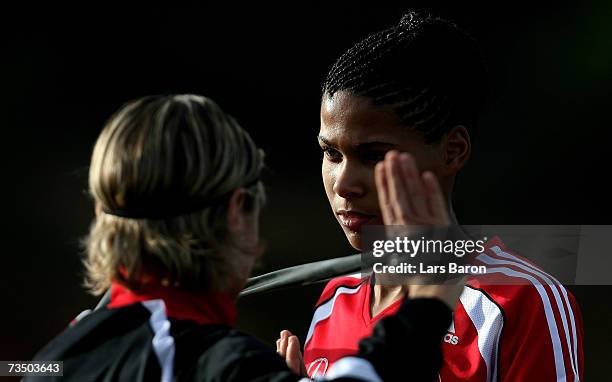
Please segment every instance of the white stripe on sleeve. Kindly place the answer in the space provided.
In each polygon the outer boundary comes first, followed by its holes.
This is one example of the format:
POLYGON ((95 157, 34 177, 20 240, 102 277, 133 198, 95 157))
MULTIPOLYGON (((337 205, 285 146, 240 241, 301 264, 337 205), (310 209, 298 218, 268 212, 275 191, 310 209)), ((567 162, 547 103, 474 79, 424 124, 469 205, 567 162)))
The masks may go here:
POLYGON ((304 345, 305 348, 313 335, 315 326, 320 322, 330 317, 332 313, 335 302, 338 297, 343 294, 356 294, 364 283, 352 288, 348 287, 341 287, 337 288, 332 298, 325 303, 319 306, 315 311, 313 317, 304 345))
POLYGON ((567 347, 570 351, 569 357, 571 362, 572 370, 575 376, 574 381, 579 382, 577 343, 577 335, 574 314, 565 288, 554 277, 542 270, 535 267, 526 261, 501 250, 497 245, 490 249, 499 256, 510 260, 507 262, 499 261, 507 265, 514 265, 541 278, 550 286, 560 311, 560 314, 566 336, 566 341, 567 347), (568 307, 570 322, 572 330, 572 340, 570 340, 570 334, 566 317, 566 313, 560 297, 557 288, 562 292, 566 306, 568 307))
MULTIPOLYGON (((505 267, 489 267, 486 273, 501 273, 511 277, 515 277, 525 279, 531 282, 540 296, 542 301, 551 339, 553 346, 553 350, 557 381, 566 381, 566 373, 559 333, 551 303, 546 291, 541 283, 531 275, 524 273, 505 267)), ((491 265, 499 264, 500 260, 494 259, 484 253, 477 256, 476 258, 486 264, 491 265)))
POLYGON ((460 297, 460 301, 475 327, 477 332, 478 345, 479 351, 487 367, 487 381, 497 381, 497 366, 499 343, 504 322, 502 313, 499 307, 486 296, 482 291, 466 286, 463 291, 460 297))

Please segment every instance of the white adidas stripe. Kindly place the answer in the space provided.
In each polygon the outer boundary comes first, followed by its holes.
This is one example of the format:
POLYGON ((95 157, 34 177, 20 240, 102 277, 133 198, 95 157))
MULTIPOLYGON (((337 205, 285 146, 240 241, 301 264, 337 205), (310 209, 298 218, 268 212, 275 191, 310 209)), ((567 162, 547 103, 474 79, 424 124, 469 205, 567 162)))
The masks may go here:
POLYGON ((502 313, 499 307, 486 296, 482 291, 465 286, 460 297, 460 301, 477 331, 478 347, 480 353, 487 367, 487 381, 497 381, 497 365, 499 342, 504 323, 502 313))
MULTIPOLYGON (((555 364, 555 368, 558 382, 566 382, 566 374, 562 348, 559 333, 551 303, 546 291, 539 281, 529 274, 520 272, 506 267, 489 267, 487 273, 501 273, 511 277, 515 277, 525 279, 531 282, 540 296, 543 304, 548 327, 553 345, 553 351, 555 364)), ((484 253, 477 256, 476 258, 486 264, 491 265, 499 264, 500 260, 494 259, 484 253)))
POLYGON ((566 335, 566 341, 567 345, 570 350, 570 359, 574 376, 574 381, 579 382, 579 371, 577 347, 577 334, 574 314, 565 287, 552 276, 546 272, 535 267, 526 261, 504 251, 497 246, 490 248, 499 256, 510 260, 509 264, 519 267, 524 270, 529 271, 545 280, 550 286, 558 306, 560 310, 560 314, 566 335), (566 305, 568 308, 570 321, 573 337, 571 342, 567 323, 566 314, 563 304, 561 302, 557 289, 561 291, 566 305))
POLYGON ((345 294, 353 294, 357 293, 364 284, 362 283, 355 287, 351 288, 347 287, 341 287, 337 288, 335 292, 333 297, 328 301, 320 306, 315 310, 307 336, 304 345, 305 348, 313 335, 315 326, 320 322, 330 317, 336 300, 340 295, 345 294))

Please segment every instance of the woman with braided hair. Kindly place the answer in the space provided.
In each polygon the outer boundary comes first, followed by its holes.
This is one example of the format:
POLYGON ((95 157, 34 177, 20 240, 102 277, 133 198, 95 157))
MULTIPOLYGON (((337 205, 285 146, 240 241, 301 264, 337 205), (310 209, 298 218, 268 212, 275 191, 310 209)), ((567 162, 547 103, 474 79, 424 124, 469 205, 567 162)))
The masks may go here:
MULTIPOLYGON (((447 221, 457 224, 452 205, 452 193, 456 177, 469 158, 479 112, 486 95, 485 67, 475 41, 452 22, 411 11, 396 25, 367 37, 350 48, 332 66, 323 84, 318 141, 323 152, 322 174, 325 190, 334 214, 349 242, 355 249, 362 250, 362 227, 368 225, 435 225, 447 221), (405 194, 392 191, 396 184, 404 184, 405 194)), ((583 376, 582 328, 579 309, 572 295, 539 268, 512 253, 498 237, 488 241, 482 254, 490 273, 468 278, 452 322, 443 340, 443 365, 438 378, 442 381, 577 381, 583 376)), ((295 370, 312 376, 325 375, 338 358, 355 353, 359 339, 367 336, 378 321, 396 311, 402 302, 416 287, 381 285, 372 277, 356 275, 337 278, 329 282, 318 301, 305 342, 303 362, 297 337, 283 330, 276 349, 295 370)))

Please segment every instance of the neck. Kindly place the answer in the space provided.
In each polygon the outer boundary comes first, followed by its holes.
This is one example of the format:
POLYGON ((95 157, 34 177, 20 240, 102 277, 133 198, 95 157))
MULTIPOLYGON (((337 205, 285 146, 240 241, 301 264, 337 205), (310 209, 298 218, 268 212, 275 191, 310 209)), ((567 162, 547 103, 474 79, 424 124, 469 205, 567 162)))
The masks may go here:
POLYGON ((454 225, 459 225, 453 206, 452 201, 452 199, 449 193, 449 195, 447 198, 447 202, 449 215, 450 219, 450 223, 454 225))
MULTIPOLYGON (((458 230, 454 231, 454 234, 458 234, 459 235, 464 239, 466 240, 473 239, 472 235, 467 232, 460 226, 451 201, 449 196, 447 201, 449 208, 449 212, 450 224, 458 228, 458 230)), ((456 237, 455 237, 455 239, 460 239, 456 237)))
POLYGON ((371 315, 373 318, 389 306, 406 295, 405 291, 403 286, 393 285, 383 285, 375 284, 372 289, 372 295, 370 307, 371 311, 371 315))
POLYGON ((373 290, 374 290, 373 301, 376 304, 380 304, 386 301, 392 302, 405 295, 404 287, 400 285, 381 285, 375 284, 373 290))

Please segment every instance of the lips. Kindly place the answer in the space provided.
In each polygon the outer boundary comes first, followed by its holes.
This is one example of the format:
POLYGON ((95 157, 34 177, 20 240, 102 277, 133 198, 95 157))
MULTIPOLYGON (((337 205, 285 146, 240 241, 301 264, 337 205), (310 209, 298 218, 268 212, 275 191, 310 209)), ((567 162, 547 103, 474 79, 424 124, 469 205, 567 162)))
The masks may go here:
POLYGON ((365 214, 360 212, 352 211, 339 211, 337 214, 341 225, 347 228, 351 231, 356 232, 360 232, 362 226, 375 223, 377 217, 374 215, 365 214))

